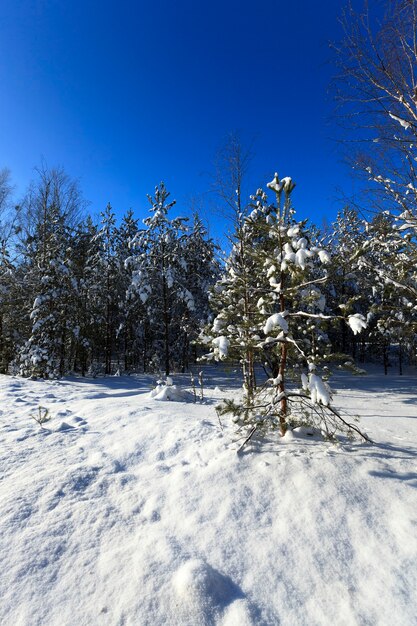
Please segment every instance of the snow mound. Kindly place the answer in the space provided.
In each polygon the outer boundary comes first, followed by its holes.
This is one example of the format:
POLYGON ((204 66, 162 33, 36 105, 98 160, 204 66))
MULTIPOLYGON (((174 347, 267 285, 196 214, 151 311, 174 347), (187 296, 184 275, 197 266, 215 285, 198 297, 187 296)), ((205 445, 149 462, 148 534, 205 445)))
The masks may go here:
MULTIPOLYGON (((181 624, 204 625, 219 623, 219 618, 227 606, 244 597, 242 593, 230 578, 222 574, 200 559, 190 559, 181 566, 174 574, 172 578, 172 585, 183 614, 181 624)), ((241 608, 237 608, 230 613, 231 607, 229 607, 229 616, 225 623, 229 625, 238 623, 232 619, 246 613, 241 608)), ((244 618, 240 623, 245 623, 244 618)), ((246 623, 251 624, 247 619, 246 623)))
POLYGON ((72 430, 74 429, 74 426, 71 425, 64 421, 62 421, 57 427, 53 429, 56 432, 60 432, 72 430))
POLYGON ((185 390, 180 389, 175 385, 158 385, 150 392, 149 397, 155 400, 162 401, 192 402, 196 401, 193 394, 185 390))
POLYGON ((226 610, 225 614, 221 623, 221 626, 252 626, 256 624, 251 617, 247 601, 243 599, 239 599, 232 603, 226 610))
POLYGON ((313 427, 309 426, 299 426, 292 430, 294 437, 299 438, 318 438, 322 439, 322 433, 317 429, 313 427))
POLYGON ((323 438, 321 431, 315 428, 308 426, 299 426, 292 429, 289 428, 282 439, 282 442, 285 443, 295 442, 295 440, 322 440, 323 438))

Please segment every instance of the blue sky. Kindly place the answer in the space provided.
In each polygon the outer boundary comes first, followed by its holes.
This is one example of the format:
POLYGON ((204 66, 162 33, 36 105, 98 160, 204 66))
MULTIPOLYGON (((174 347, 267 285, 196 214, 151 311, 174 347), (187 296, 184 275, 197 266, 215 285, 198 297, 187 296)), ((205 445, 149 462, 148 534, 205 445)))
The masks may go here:
POLYGON ((33 168, 44 158, 49 166, 62 165, 71 176, 79 179, 92 213, 99 212, 110 201, 119 215, 132 206, 141 218, 147 211, 146 195, 162 179, 178 202, 178 211, 186 214, 192 198, 198 198, 205 217, 211 220, 214 231, 222 228, 218 217, 211 213, 216 200, 208 192, 214 155, 228 133, 238 130, 244 141, 254 140, 254 158, 249 182, 255 188, 272 177, 274 171, 291 176, 298 182, 293 198, 298 215, 318 221, 335 216, 339 187, 350 195, 355 185, 333 138, 337 133, 329 118, 334 107, 327 88, 334 72, 328 42, 341 36, 337 19, 345 2, 313 2, 309 0, 242 2, 215 0, 207 3, 184 0, 172 1, 46 0, 1 0, 0 16, 0 167, 10 167, 19 195, 33 176, 33 168))

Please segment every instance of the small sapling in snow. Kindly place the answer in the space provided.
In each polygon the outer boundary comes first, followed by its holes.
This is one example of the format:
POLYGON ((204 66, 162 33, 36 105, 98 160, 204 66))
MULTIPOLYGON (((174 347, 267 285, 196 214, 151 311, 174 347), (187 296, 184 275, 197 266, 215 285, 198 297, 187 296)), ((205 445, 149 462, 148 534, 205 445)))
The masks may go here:
POLYGON ((38 409, 38 413, 34 415, 31 415, 32 419, 34 419, 40 426, 42 430, 43 428, 43 424, 50 420, 49 410, 45 407, 39 406, 38 409))
POLYGON ((204 392, 203 375, 203 371, 200 371, 198 374, 198 380, 200 387, 200 399, 203 400, 204 398, 204 392))
POLYGON ((195 379, 193 374, 191 371, 190 376, 190 378, 191 386, 194 397, 194 402, 198 401, 197 400, 197 395, 195 383, 195 379))

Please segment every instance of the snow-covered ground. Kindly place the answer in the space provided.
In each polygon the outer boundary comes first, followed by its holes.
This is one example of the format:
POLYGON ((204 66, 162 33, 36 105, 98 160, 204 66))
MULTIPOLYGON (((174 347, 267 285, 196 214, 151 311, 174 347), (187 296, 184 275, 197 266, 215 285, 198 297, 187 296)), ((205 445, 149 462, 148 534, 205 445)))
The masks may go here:
POLYGON ((335 404, 351 414, 362 414, 361 424, 376 444, 333 445, 293 435, 249 447, 238 457, 235 429, 226 421, 222 432, 213 407, 220 398, 237 392, 236 388, 225 394, 227 382, 220 374, 208 383, 205 403, 169 402, 150 396, 149 378, 125 377, 92 380, 70 379, 47 382, 0 376, 1 421, 0 464, 0 621, 3 626, 77 626, 88 625, 131 626, 362 625, 410 626, 417 623, 417 377, 338 377, 332 385, 340 388, 335 404), (42 431, 31 417, 40 405, 49 408, 52 418, 42 431))

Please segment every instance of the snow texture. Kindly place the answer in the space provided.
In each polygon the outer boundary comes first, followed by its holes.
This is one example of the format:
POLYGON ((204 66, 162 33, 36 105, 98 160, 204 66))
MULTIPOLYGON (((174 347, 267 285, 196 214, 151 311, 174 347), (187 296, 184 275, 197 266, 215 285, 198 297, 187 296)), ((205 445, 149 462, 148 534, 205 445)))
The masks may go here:
MULTIPOLYGON (((362 416, 362 426, 375 441, 375 445, 343 442, 337 446, 321 441, 318 434, 302 427, 281 438, 274 434, 262 444, 253 440, 239 457, 235 452, 239 444, 233 425, 225 420, 221 431, 213 404, 238 392, 240 382, 229 379, 220 367, 205 371, 205 399, 203 403, 154 402, 149 396, 150 377, 121 376, 98 379, 68 379, 47 382, 0 376, 1 445, 0 450, 0 589, 0 623, 4 626, 114 626, 313 626, 346 625, 411 626, 417 613, 417 434, 415 376, 390 377, 338 375, 332 384, 337 387, 336 406, 362 416), (49 408, 51 419, 42 430, 31 417, 41 405, 49 408)), ((189 378, 173 377, 177 388, 189 378)))

